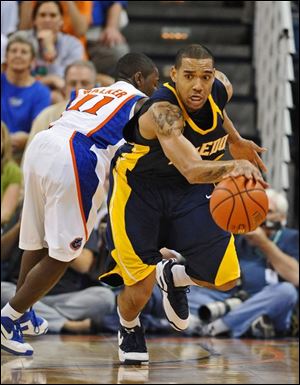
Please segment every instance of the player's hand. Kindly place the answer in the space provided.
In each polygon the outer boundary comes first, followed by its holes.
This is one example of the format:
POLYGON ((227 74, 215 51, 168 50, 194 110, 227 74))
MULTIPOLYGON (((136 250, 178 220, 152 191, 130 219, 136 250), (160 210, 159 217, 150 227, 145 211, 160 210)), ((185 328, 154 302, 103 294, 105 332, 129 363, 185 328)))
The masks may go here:
POLYGON ((269 187, 268 183, 264 180, 259 169, 247 160, 239 159, 241 160, 237 160, 233 161, 234 163, 234 167, 230 172, 223 176, 223 180, 224 179, 228 177, 232 177, 234 178, 242 175, 246 177, 247 179, 252 180, 260 182, 264 188, 268 188, 269 187))
POLYGON ((253 164, 257 166, 262 172, 267 172, 267 168, 266 166, 258 154, 267 151, 267 149, 259 146, 252 141, 242 138, 233 143, 229 143, 229 150, 231 154, 234 159, 245 159, 249 161, 253 164))

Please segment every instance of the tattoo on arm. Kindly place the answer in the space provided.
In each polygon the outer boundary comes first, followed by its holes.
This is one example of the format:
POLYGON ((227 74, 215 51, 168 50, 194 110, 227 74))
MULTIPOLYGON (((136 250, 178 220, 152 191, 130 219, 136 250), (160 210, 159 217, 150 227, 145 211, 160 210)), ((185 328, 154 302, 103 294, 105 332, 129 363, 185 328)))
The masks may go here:
POLYGON ((167 102, 162 102, 160 103, 155 103, 151 108, 152 116, 156 124, 156 129, 159 135, 168 136, 172 134, 179 136, 183 131, 184 126, 184 122, 182 112, 180 108, 167 102))
POLYGON ((204 165, 201 166, 201 169, 198 175, 197 180, 198 178, 198 183, 214 183, 220 181, 224 175, 230 172, 233 168, 233 164, 228 164, 218 165, 219 162, 209 161, 204 161, 204 165))
POLYGON ((202 178, 204 180, 209 180, 207 181, 214 180, 218 180, 224 175, 228 172, 229 172, 231 168, 229 170, 228 167, 223 166, 218 169, 214 170, 210 170, 203 173, 202 178))

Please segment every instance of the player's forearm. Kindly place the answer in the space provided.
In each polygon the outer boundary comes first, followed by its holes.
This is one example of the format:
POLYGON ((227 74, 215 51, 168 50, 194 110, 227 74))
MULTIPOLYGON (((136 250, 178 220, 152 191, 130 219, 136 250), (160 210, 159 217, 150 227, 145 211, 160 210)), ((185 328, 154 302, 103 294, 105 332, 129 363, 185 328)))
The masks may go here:
MULTIPOLYGON (((191 165, 182 170, 180 170, 189 182, 193 184, 201 183, 205 184, 206 183, 214 183, 218 182, 223 179, 223 177, 233 170, 235 166, 235 161, 219 161, 217 162, 200 160, 200 161, 191 165)), ((176 168, 182 168, 180 166, 176 168)))
POLYGON ((228 135, 228 142, 230 143, 234 143, 242 138, 234 126, 232 122, 224 111, 224 119, 223 126, 228 135))

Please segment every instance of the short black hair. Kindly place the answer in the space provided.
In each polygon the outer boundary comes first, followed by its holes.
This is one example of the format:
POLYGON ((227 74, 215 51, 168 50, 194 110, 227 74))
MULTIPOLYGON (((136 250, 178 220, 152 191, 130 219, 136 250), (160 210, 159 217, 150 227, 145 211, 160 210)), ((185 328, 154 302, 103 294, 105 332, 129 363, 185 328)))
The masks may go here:
POLYGON ((176 55, 175 62, 175 68, 177 69, 181 66, 182 60, 182 58, 186 58, 205 59, 212 59, 213 64, 214 66, 214 59, 213 55, 210 50, 206 47, 202 45, 198 44, 192 44, 179 50, 176 55))
POLYGON ((115 79, 131 79, 137 72, 141 72, 144 78, 150 75, 156 69, 156 65, 154 63, 149 57, 142 53, 128 53, 119 59, 116 65, 115 72, 115 79))

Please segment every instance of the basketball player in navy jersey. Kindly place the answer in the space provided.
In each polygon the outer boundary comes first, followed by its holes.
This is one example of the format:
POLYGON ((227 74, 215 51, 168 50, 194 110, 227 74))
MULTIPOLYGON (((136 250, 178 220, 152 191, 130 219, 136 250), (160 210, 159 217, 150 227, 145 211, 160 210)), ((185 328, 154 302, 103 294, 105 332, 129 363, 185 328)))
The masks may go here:
POLYGON ((220 229, 214 222, 209 211, 209 199, 215 183, 227 177, 243 175, 248 179, 260 181, 266 188, 267 184, 263 179, 258 168, 267 171, 258 153, 266 150, 241 137, 226 114, 225 107, 232 95, 232 87, 225 75, 215 70, 213 55, 202 45, 191 45, 179 51, 171 75, 172 82, 163 85, 144 105, 140 111, 125 128, 124 133, 127 142, 117 152, 112 162, 109 198, 108 240, 110 252, 106 273, 101 276, 101 280, 114 286, 125 284, 124 288, 118 297, 118 311, 120 319, 119 342, 119 360, 125 364, 147 363, 149 359, 142 326, 139 319, 139 314, 149 299, 156 281, 162 290, 164 308, 167 318, 175 329, 184 331, 188 326, 189 313, 185 289, 190 285, 199 285, 226 291, 233 287, 240 274, 233 235, 220 229), (163 260, 159 250, 164 246, 177 251, 185 257, 185 266, 177 264, 174 260, 163 260), (234 160, 221 161, 227 142, 234 160))

